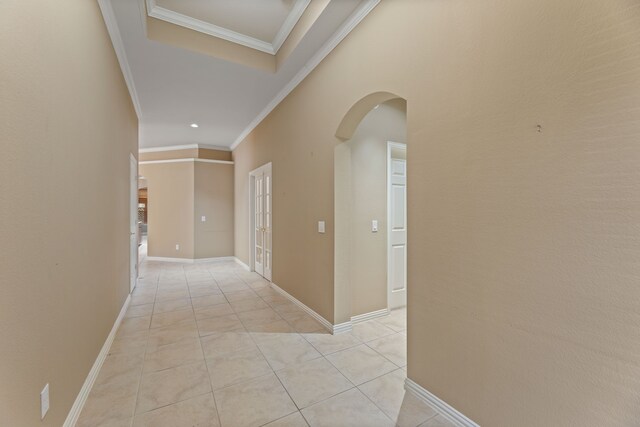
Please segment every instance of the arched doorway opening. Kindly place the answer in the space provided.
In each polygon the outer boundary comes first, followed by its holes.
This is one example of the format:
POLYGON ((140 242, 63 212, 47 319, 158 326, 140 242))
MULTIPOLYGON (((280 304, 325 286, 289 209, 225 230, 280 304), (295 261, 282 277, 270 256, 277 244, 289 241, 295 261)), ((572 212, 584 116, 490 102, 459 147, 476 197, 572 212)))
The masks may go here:
POLYGON ((406 233, 406 142, 407 138, 406 99, 389 92, 376 92, 364 97, 353 105, 345 115, 337 129, 336 135, 342 142, 336 145, 334 153, 334 211, 335 227, 334 246, 335 320, 337 331, 351 329, 354 324, 376 318, 383 324, 388 323, 396 332, 406 329, 406 233))

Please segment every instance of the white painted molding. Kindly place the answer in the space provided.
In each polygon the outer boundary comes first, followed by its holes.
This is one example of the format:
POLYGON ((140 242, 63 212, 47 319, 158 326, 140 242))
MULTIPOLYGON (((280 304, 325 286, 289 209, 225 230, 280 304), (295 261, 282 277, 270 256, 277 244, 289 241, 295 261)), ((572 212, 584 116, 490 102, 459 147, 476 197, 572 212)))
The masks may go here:
POLYGON ((234 142, 231 146, 231 150, 235 150, 244 140, 255 127, 291 92, 295 89, 344 38, 376 7, 380 0, 365 0, 357 10, 352 13, 338 30, 309 60, 289 82, 269 103, 258 115, 243 131, 234 142))
POLYGON ((193 264, 195 259, 183 258, 159 257, 151 256, 147 256, 146 259, 147 261, 168 262, 185 263, 189 264, 193 264))
POLYGON ((219 38, 270 54, 275 54, 273 47, 271 43, 230 30, 210 23, 193 18, 171 10, 158 6, 154 0, 146 0, 147 8, 147 12, 149 16, 173 24, 219 38))
POLYGON ((140 161, 139 163, 140 165, 153 164, 176 163, 196 162, 201 163, 212 163, 233 165, 234 163, 233 161, 213 160, 208 159, 190 158, 183 158, 181 159, 172 159, 160 160, 140 161))
POLYGON ((98 0, 99 5, 119 63, 127 87, 135 110, 137 115, 138 119, 142 119, 142 112, 130 67, 127 58, 126 53, 119 29, 110 0, 98 0))
POLYGON ((231 256, 226 256, 224 257, 200 258, 194 259, 194 263, 199 263, 218 262, 235 262, 235 257, 231 256))
POLYGON ((246 264, 238 258, 237 257, 233 257, 235 260, 235 262, 245 269, 247 271, 251 271, 251 268, 246 264))
POLYGON ((451 406, 409 378, 406 378, 405 383, 405 389, 434 409, 443 417, 458 427, 480 427, 479 425, 451 406))
POLYGON ((297 0, 289 14, 278 32, 274 38, 271 44, 274 52, 277 53, 295 26, 312 0, 297 0))
POLYGON ((351 317, 351 324, 355 324, 367 321, 373 319, 389 315, 389 311, 388 307, 383 309, 351 317))
POLYGON ((275 55, 286 39, 300 18, 311 0, 296 0, 295 4, 272 42, 262 40, 207 22, 158 6, 155 0, 146 0, 147 8, 147 13, 151 17, 196 31, 216 37, 266 53, 275 55))
POLYGON ((214 145, 204 144, 183 144, 179 145, 156 147, 140 148, 138 153, 142 153, 161 152, 181 150, 190 149, 208 149, 222 151, 231 151, 229 147, 218 146, 214 145))
POLYGON ((182 258, 162 257, 148 256, 145 258, 147 261, 166 262, 181 263, 190 264, 194 264, 212 262, 239 262, 236 257, 232 256, 219 257, 207 258, 194 258, 196 259, 188 258, 182 258))
POLYGON ((334 333, 334 326, 330 322, 300 301, 275 284, 276 283, 271 282, 271 287, 296 305, 320 323, 330 332, 334 333))
POLYGON ((353 328, 353 325, 351 321, 350 321, 339 324, 333 325, 333 328, 332 332, 334 335, 347 332, 351 332, 353 328))
POLYGON ((96 380, 100 370, 109 352, 119 326, 124 317, 131 300, 131 294, 129 294, 126 299, 114 324, 102 347, 81 389, 74 402, 62 427, 74 427, 77 422, 85 403, 96 380))

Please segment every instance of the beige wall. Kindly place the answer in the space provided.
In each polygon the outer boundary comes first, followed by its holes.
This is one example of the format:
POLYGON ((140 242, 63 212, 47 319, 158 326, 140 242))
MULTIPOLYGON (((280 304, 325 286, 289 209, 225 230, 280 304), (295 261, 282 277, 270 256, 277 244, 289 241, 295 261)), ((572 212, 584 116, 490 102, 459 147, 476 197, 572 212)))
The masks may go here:
POLYGON ((140 164, 140 174, 147 179, 148 195, 148 256, 156 257, 194 259, 233 256, 234 252, 233 229, 233 199, 233 164, 186 161, 179 162, 140 164), (200 221, 204 214, 206 222, 200 221), (181 247, 176 251, 176 243, 181 247))
POLYGON ((230 161, 232 160, 232 155, 231 151, 227 151, 211 149, 204 149, 202 148, 198 150, 198 158, 203 159, 215 160, 230 161))
POLYGON ((166 151, 148 152, 143 152, 139 153, 139 161, 148 161, 167 160, 174 159, 199 158, 199 152, 200 150, 196 148, 190 149, 183 149, 166 151))
MULTIPOLYGON (((382 309, 387 308, 387 147, 387 141, 404 143, 406 139, 406 104, 403 100, 397 99, 380 105, 377 109, 373 109, 362 121, 350 141, 344 143, 351 149, 350 162, 351 181, 350 214, 350 261, 351 316, 363 314, 382 309), (371 230, 371 223, 373 219, 378 220, 379 231, 374 234, 371 230)), ((341 181, 336 180, 335 186, 343 185, 341 181)))
POLYGON ((129 285, 129 153, 137 153, 137 119, 97 3, 93 1, 69 0, 62 6, 54 2, 31 2, 8 0, 0 3, 0 147, 0 274, 0 426, 61 426, 110 331, 127 296, 129 285), (41 423, 39 395, 46 382, 50 384, 50 411, 41 423))
POLYGON ((234 252, 233 247, 234 243, 233 238, 233 202, 234 198, 233 191, 233 180, 234 176, 232 164, 203 163, 197 162, 195 166, 194 177, 195 188, 194 209, 194 255, 195 259, 233 256, 234 252), (206 216, 206 222, 201 222, 202 216, 206 216))
POLYGON ((248 262, 248 171, 269 161, 273 161, 274 199, 274 282, 328 319, 334 320, 334 261, 334 133, 347 110, 362 97, 383 89, 408 99, 409 301, 408 340, 408 376, 484 426, 628 426, 637 424, 640 387, 640 318, 638 314, 640 257, 640 205, 638 194, 640 79, 640 8, 637 0, 555 0, 420 1, 384 1, 233 151, 236 164, 236 255, 248 262), (327 234, 316 233, 316 221, 327 220, 327 234))
POLYGON ((194 259, 194 218, 193 214, 194 198, 194 161, 187 162, 147 164, 140 164, 139 173, 147 179, 148 197, 148 256, 153 257, 183 258, 194 259), (176 244, 180 246, 176 251, 176 244))

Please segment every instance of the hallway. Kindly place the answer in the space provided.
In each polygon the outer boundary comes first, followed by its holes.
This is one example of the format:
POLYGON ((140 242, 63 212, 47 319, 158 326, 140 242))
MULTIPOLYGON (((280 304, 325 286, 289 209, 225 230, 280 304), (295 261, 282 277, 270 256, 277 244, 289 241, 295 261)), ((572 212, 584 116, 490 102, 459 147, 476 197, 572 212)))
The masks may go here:
POLYGON ((141 266, 141 277, 127 312, 79 420, 78 426, 217 426, 230 427, 253 426, 419 426, 429 427, 450 425, 425 404, 404 392, 404 381, 406 374, 406 314, 404 310, 394 311, 387 317, 356 324, 352 333, 330 335, 318 322, 270 287, 264 279, 232 262, 182 264, 145 261, 141 266))

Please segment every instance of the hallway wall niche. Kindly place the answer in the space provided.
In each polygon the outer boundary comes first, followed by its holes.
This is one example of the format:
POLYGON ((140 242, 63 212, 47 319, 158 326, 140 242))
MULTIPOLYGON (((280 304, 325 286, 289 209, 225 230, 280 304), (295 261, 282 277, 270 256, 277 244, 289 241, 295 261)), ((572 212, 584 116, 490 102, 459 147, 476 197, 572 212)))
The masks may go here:
MULTIPOLYGON (((364 107, 369 109, 352 131, 350 139, 335 147, 335 214, 336 228, 335 232, 336 276, 336 313, 341 313, 341 321, 348 321, 353 317, 388 308, 387 296, 387 142, 406 143, 406 100, 396 97, 380 104, 364 107), (372 221, 377 221, 378 231, 372 231, 372 221)), ((359 115, 364 114, 357 105, 347 116, 357 110, 359 115)))

